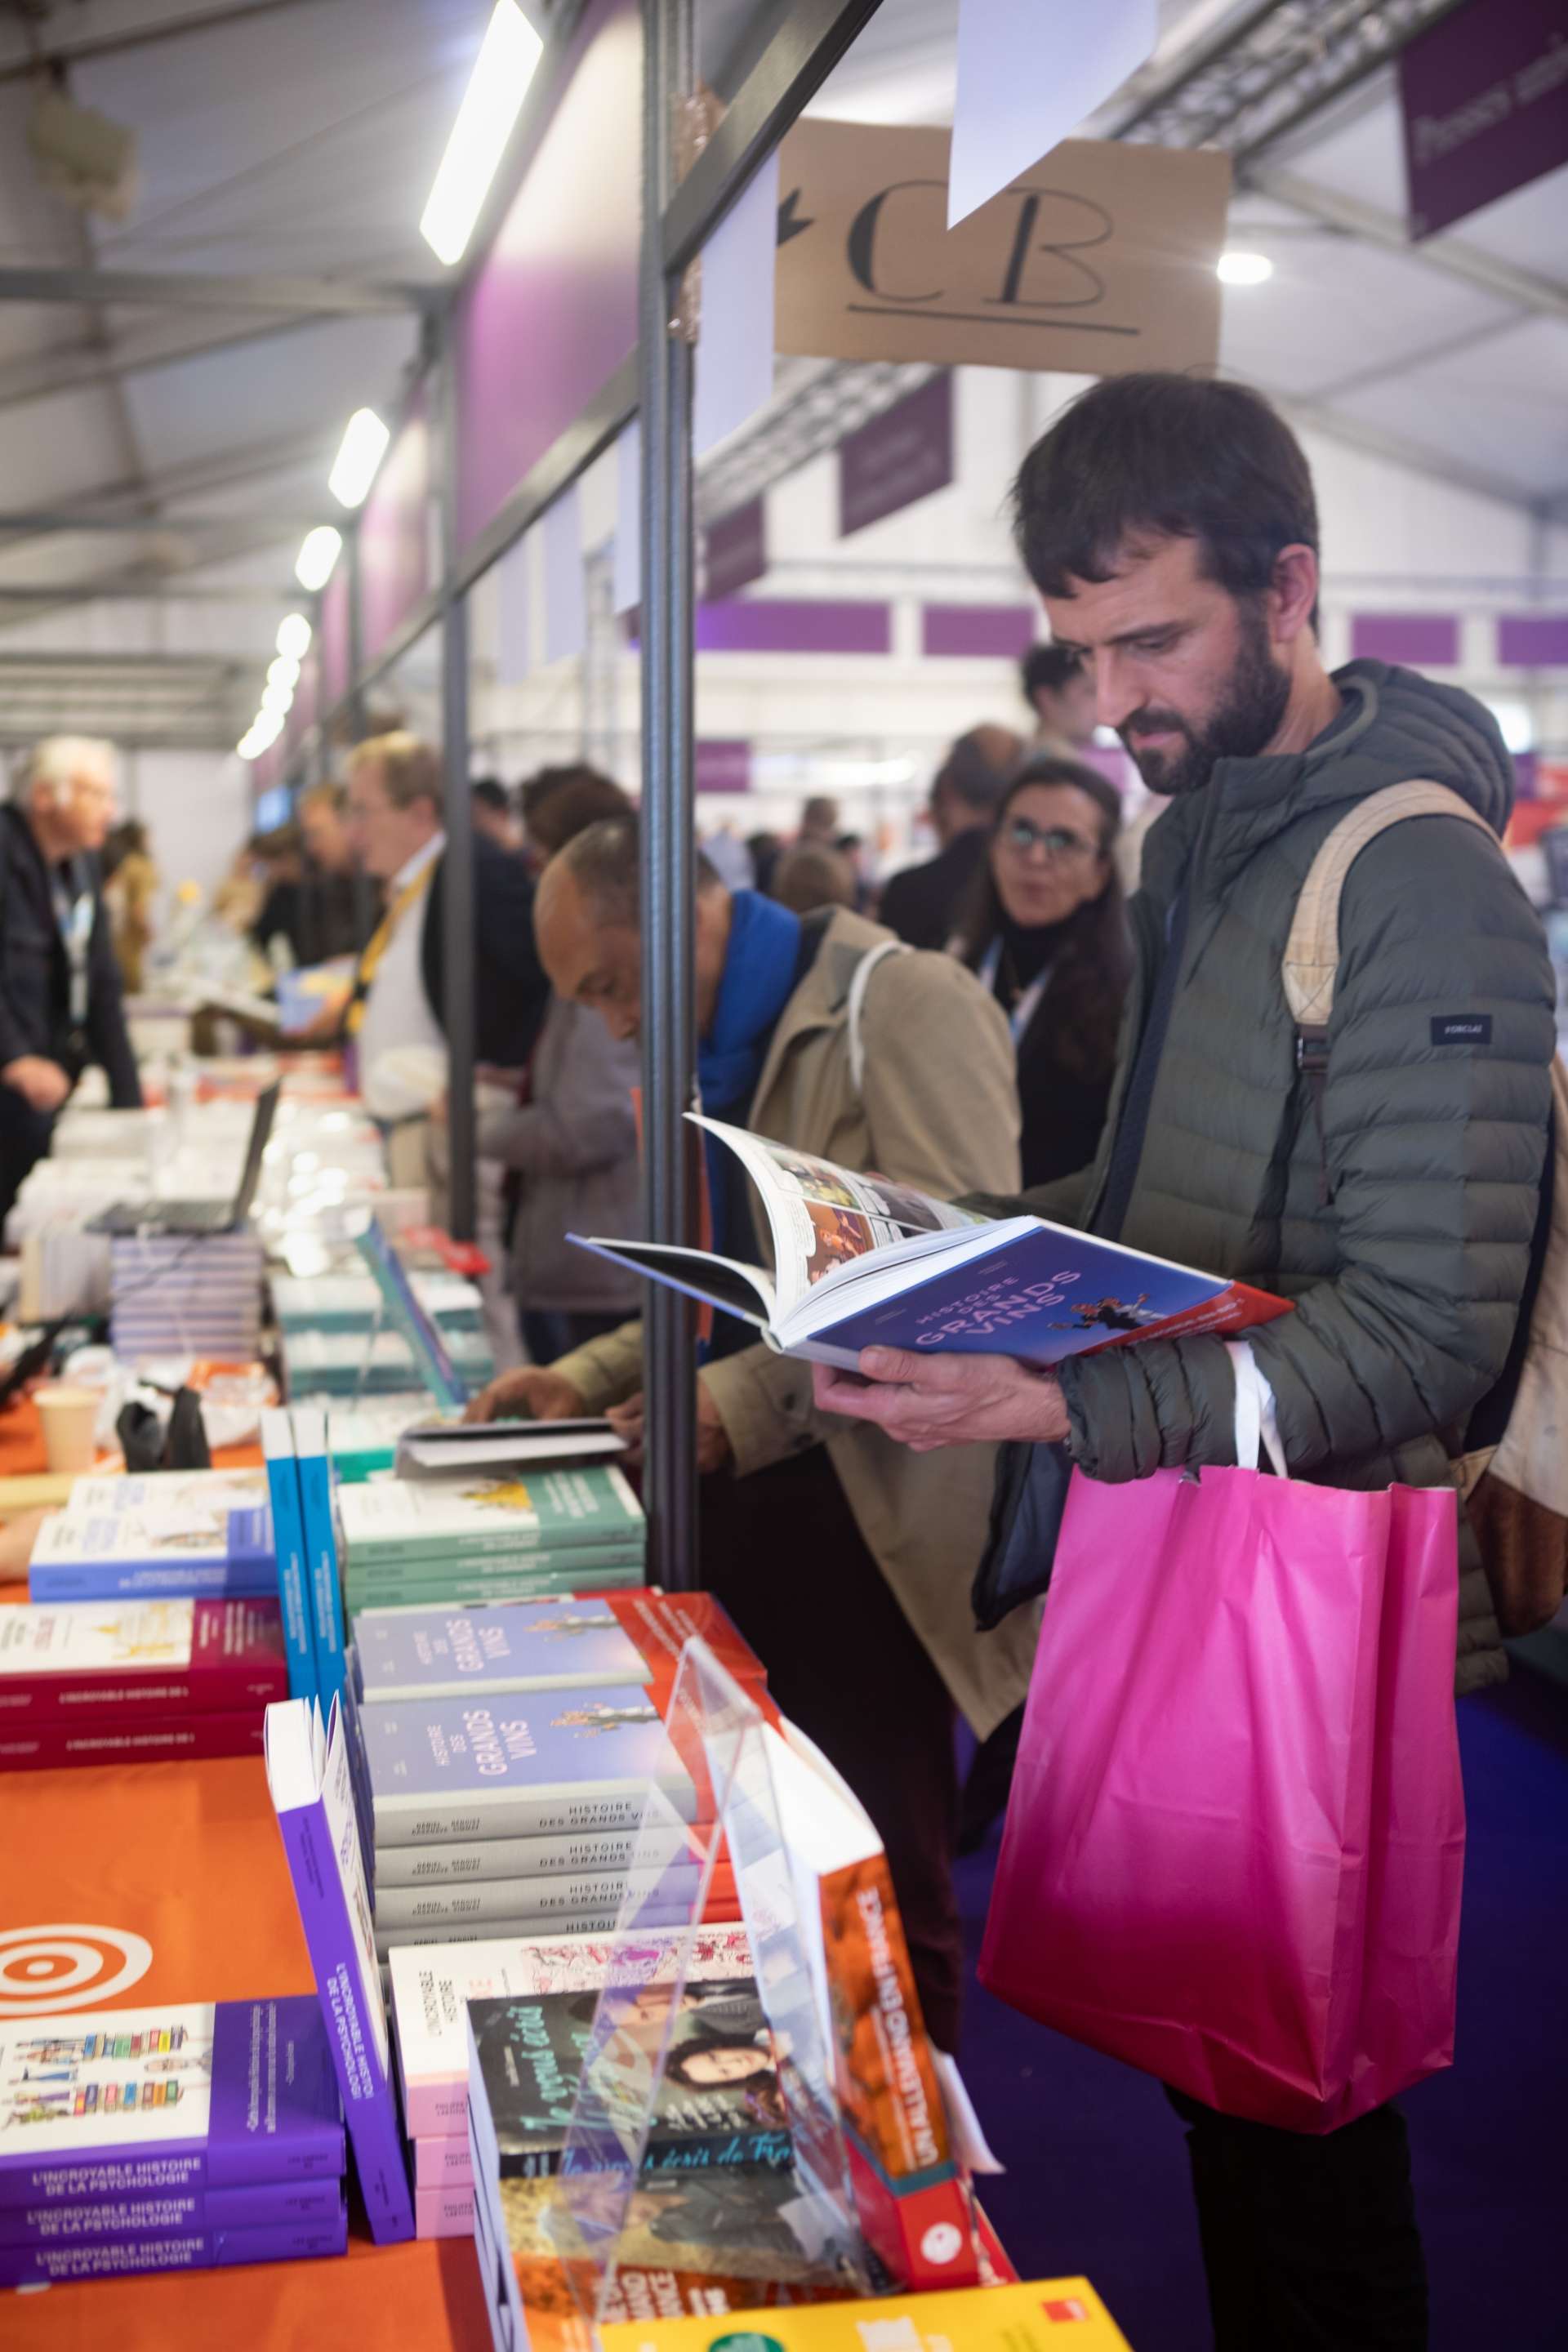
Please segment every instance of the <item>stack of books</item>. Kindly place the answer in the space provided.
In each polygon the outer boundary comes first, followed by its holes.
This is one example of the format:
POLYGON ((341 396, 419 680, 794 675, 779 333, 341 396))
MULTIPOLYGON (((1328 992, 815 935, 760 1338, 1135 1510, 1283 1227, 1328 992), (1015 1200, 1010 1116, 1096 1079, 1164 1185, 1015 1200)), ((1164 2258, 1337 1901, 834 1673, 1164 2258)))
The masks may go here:
MULTIPOLYGON (((371 1275, 349 1271, 309 1277, 278 1274, 270 1280, 274 1317, 280 1331, 289 1335, 310 1329, 330 1333, 369 1333, 382 1320, 383 1298, 371 1275)), ((453 1335, 483 1329, 483 1299, 476 1283, 447 1271, 412 1272, 407 1278, 415 1297, 450 1347, 453 1335)))
POLYGON ((356 1484, 394 1471, 398 1441, 408 1429, 430 1423, 432 1402, 424 1390, 403 1390, 367 1398, 360 1404, 348 1404, 322 1391, 295 1397, 295 1405, 324 1412, 333 1478, 339 1484, 356 1484))
POLYGON ((261 1471, 211 1470, 78 1478, 66 1506, 43 1522, 29 1563, 29 1595, 35 1602, 112 1598, 277 1598, 279 1583, 267 1481, 261 1471))
MULTIPOLYGON (((353 1618, 350 1736, 357 1766, 379 1954, 412 1944, 613 1929, 621 1912, 630 1868, 637 1863, 639 1909, 646 1917, 683 1916, 700 1896, 711 1807, 668 1747, 663 1720, 685 1641, 696 1633, 765 1706, 764 1672, 718 1603, 706 1595, 671 1596, 643 1590, 487 1606, 374 1610, 353 1618), (670 1832, 655 1854, 637 1845, 644 1790, 656 1772, 677 1783, 676 1805, 693 1829, 670 1832)), ((710 1920, 737 1916, 732 1865, 721 1851, 707 1881, 704 1916, 710 1920)))
POLYGON ((510 1473, 413 1479, 391 1478, 344 1486, 338 1498, 344 1558, 345 1595, 351 1613, 376 1606, 529 1597, 578 1585, 606 1588, 640 1585, 645 1571, 646 1526, 642 1508, 621 1470, 611 1463, 531 1466, 524 1475, 510 1473))
POLYGON ((277 1600, 190 1600, 79 1601, 0 1609, 0 1770, 260 1753, 264 1707, 288 1694, 288 1670, 277 1600))
MULTIPOLYGON (((404 2110, 412 2143, 417 2233, 423 2237, 474 2234, 474 2179, 468 2136, 467 2005, 471 1999, 537 2004, 542 1997, 592 2000, 625 1959, 612 1937, 570 1934, 395 1948, 389 1957, 389 1979, 404 2110)), ((710 2002, 714 1987, 742 1987, 752 1999, 750 1950, 741 1926, 716 1926, 697 1928, 689 1942, 687 1975, 710 2002)), ((651 2018, 658 2009, 658 1991, 673 1979, 683 1938, 667 1930, 638 1941, 640 1969, 647 1972, 646 2005, 651 2018)))
MULTIPOLYGON (((405 1391, 420 1384, 421 1374, 412 1347, 401 1332, 385 1328, 378 1332, 327 1331, 312 1327, 281 1333, 281 1347, 288 1391, 290 1396, 317 1392, 338 1398, 405 1391)), ((443 1337, 454 1370, 472 1392, 494 1378, 495 1365, 489 1342, 481 1330, 459 1329, 443 1337)))
POLYGON ((342 2254, 346 2251, 345 2135, 326 2028, 317 2001, 309 1996, 0 2021, 0 2287, 28 2287, 62 2281, 342 2254))
POLYGON ((157 1356, 187 1356, 237 1361, 258 1357, 261 1344, 264 1260, 261 1241, 250 1233, 237 1231, 203 1236, 173 1234, 117 1237, 110 1244, 110 1339, 116 1356, 129 1362, 157 1356))

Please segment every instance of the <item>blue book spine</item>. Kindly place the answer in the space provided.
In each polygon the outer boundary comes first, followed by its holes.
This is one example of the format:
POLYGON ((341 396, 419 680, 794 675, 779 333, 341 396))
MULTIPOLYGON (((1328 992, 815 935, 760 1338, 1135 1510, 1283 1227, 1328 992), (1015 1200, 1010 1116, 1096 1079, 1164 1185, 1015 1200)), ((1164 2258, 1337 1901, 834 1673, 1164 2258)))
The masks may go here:
POLYGON ((163 2234, 126 2232, 111 2237, 65 2244, 0 2245, 0 2286, 15 2287, 153 2272, 181 2271, 341 2255, 347 2251, 346 2207, 334 2219, 254 2228, 218 2228, 163 2234))
POLYGON ((311 1700, 318 1696, 318 1669, 310 1602, 303 1517, 292 1432, 287 1413, 274 1408, 262 1412, 261 1437, 268 1475, 277 1559, 279 1591, 291 1697, 311 1700))
POLYGON ((124 1598, 268 1599, 277 1595, 275 1570, 269 1555, 264 1566, 237 1568, 218 1563, 181 1563, 172 1559, 160 1562, 48 1562, 33 1565, 28 1571, 29 1599, 35 1602, 124 1598))
POLYGON ((326 1444, 325 1415, 314 1408, 295 1410, 291 1417, 301 1503, 316 1665, 317 1690, 324 1712, 343 1689, 345 1675, 345 1634, 332 1506, 331 1465, 326 1444))

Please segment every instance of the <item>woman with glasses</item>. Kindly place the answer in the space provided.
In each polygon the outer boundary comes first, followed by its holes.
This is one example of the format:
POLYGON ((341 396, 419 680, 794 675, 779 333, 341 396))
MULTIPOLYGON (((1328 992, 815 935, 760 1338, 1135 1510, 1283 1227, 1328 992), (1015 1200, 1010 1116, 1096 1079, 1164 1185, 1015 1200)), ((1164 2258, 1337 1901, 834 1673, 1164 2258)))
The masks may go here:
POLYGON ((994 993, 1013 1028, 1023 1118, 1022 1153, 1026 1190, 1070 1173, 1092 1161, 1106 1113, 1130 960, 1123 896, 1112 853, 1120 824, 1120 796, 1105 780, 1084 764, 1048 753, 1027 760, 1007 786, 951 947, 994 993))

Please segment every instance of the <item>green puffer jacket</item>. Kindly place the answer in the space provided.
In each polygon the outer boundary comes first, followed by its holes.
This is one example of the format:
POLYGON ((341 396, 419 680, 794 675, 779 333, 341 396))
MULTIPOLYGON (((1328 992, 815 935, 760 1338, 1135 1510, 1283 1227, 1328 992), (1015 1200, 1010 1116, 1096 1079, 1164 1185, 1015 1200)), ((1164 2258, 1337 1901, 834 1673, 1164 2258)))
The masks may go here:
MULTIPOLYGON (((1280 980, 1280 960, 1300 890, 1318 845, 1353 803, 1388 784, 1424 777, 1455 788, 1501 834, 1512 802, 1512 766, 1489 714, 1468 695, 1375 662, 1356 662, 1336 676, 1346 705, 1339 721, 1302 755, 1220 761, 1207 788, 1174 803, 1150 831, 1131 918, 1138 955, 1116 1085, 1099 1161, 1085 1176, 1025 1197, 1032 1211, 1093 1228, 1125 1084, 1160 959, 1169 908, 1190 873, 1193 894, 1184 960, 1122 1237, 1131 1245, 1281 1292, 1297 1310, 1252 1335, 1257 1359, 1277 1396, 1280 1433, 1292 1475, 1348 1487, 1441 1484, 1467 1418, 1503 1370, 1525 1282, 1550 1118, 1549 1066, 1555 1044, 1553 980, 1540 924, 1496 845, 1458 819, 1411 819, 1371 843, 1352 866, 1342 898, 1341 955, 1320 1134, 1280 980), (1434 1024, 1453 1014, 1484 1016, 1490 1034, 1479 1045, 1437 1043, 1434 1024)), ((1063 1369, 1074 1461, 1097 1479, 1128 1481, 1164 1465, 1233 1463, 1234 1380, 1222 1341, 1200 1337, 1081 1357, 1063 1369)), ((1027 1589, 1026 1549, 1050 1517, 1023 1492, 1033 1474, 1017 1456, 1001 1475, 989 1574, 993 1588, 1027 1589)), ((1478 1552, 1467 1528, 1462 1539, 1458 1687, 1500 1679, 1507 1671, 1478 1552)))

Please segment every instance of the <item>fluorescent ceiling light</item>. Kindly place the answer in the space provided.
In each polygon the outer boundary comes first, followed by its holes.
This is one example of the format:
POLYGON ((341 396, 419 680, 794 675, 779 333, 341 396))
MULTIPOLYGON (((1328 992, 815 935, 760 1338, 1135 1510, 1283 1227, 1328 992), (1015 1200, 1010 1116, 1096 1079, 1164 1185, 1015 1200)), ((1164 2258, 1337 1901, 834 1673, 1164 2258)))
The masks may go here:
POLYGON ((267 673, 267 685, 287 688, 291 690, 296 687, 300 674, 300 666, 297 660, 279 655, 270 665, 267 673))
POLYGON ((280 712, 263 709, 257 716, 249 731, 249 739, 259 751, 269 748, 282 731, 283 717, 280 712))
POLYGON ((1236 249, 1223 253, 1216 266, 1217 275, 1226 285, 1253 286, 1266 282, 1273 274, 1274 265, 1268 256, 1253 251, 1236 249))
POLYGON ((287 714, 292 704, 294 698, 292 687, 270 682, 265 688, 261 699, 261 710, 266 711, 275 711, 281 715, 287 714))
POLYGON ((420 233, 443 264, 455 265, 464 252, 542 51, 542 40, 513 0, 498 0, 420 222, 420 233))
POLYGON ((343 508, 359 508, 366 496, 391 436, 388 427, 374 410, 363 407, 351 416, 329 478, 329 488, 343 508))
POLYGON ((261 747, 255 740, 253 728, 241 740, 237 747, 237 756, 248 761, 258 756, 261 747))
POLYGON ((310 623, 303 614, 291 613, 279 624, 276 642, 278 655, 301 662, 310 645, 313 634, 310 623))
POLYGON ((306 589, 314 591, 323 587, 331 575, 342 547, 342 535, 334 527, 322 525, 310 530, 303 542, 296 563, 296 577, 306 589))

